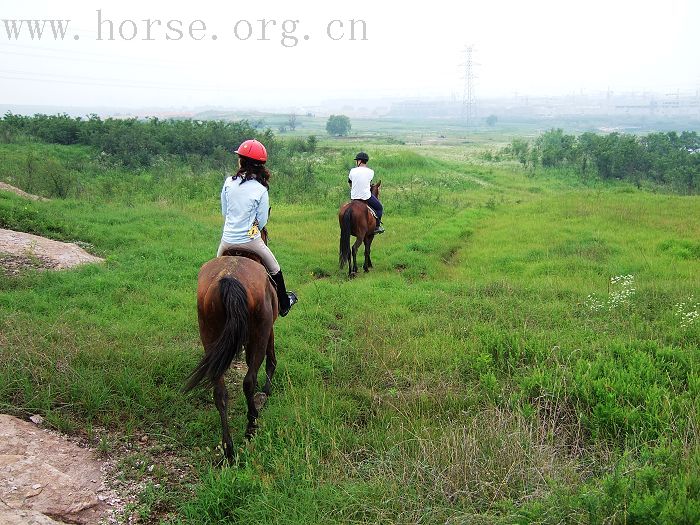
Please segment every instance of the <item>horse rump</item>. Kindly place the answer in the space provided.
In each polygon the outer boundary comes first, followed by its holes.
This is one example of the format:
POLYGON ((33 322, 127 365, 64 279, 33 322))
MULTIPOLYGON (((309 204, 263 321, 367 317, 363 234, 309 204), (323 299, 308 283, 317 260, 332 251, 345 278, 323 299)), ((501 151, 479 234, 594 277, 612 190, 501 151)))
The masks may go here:
MULTIPOLYGON (((184 391, 188 391, 203 383, 211 386, 222 377, 234 359, 239 356, 248 338, 248 303, 246 290, 238 280, 232 277, 222 277, 219 282, 219 290, 226 317, 223 330, 217 339, 209 348, 205 348, 205 355, 188 378, 184 391)), ((200 312, 200 316, 208 314, 200 312)))

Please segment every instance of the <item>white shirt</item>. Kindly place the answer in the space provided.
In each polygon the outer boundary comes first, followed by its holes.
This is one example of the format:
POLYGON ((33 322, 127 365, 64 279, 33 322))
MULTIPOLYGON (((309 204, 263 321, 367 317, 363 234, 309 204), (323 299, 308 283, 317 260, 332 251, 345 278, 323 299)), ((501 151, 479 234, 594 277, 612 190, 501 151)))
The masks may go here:
POLYGON ((371 197, 370 184, 374 174, 373 170, 365 166, 361 166, 351 169, 348 178, 352 181, 351 192, 351 199, 367 200, 371 197))

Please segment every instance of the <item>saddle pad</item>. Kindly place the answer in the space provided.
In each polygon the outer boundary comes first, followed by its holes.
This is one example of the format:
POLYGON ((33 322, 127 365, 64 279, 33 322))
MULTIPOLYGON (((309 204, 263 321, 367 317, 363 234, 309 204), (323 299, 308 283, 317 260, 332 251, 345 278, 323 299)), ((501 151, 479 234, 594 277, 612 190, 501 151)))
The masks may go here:
POLYGON ((359 202, 364 203, 367 207, 368 210, 372 216, 376 219, 377 217, 376 213, 365 201, 358 199, 354 199, 350 202, 359 202))
MULTIPOLYGON (((229 256, 242 257, 247 258, 265 267, 261 257, 257 254, 251 251, 239 248, 228 248, 223 251, 222 256, 229 256)), ((277 285, 268 271, 268 279, 275 289, 277 289, 277 285)))

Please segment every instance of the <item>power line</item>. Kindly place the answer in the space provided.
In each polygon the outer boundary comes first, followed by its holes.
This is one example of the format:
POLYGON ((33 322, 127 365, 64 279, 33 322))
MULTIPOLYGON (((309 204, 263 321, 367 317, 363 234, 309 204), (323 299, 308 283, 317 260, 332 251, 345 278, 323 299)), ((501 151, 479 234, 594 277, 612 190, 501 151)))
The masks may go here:
MULTIPOLYGON (((12 70, 0 70, 0 74, 13 75, 28 75, 31 77, 38 77, 42 80, 51 81, 51 78, 41 78, 44 77, 52 77, 59 80, 66 81, 76 81, 85 80, 94 83, 104 84, 117 87, 126 83, 123 79, 92 77, 77 75, 53 74, 55 73, 12 70)), ((211 88, 193 85, 150 82, 126 82, 127 85, 138 86, 145 86, 157 88, 178 88, 192 90, 220 90, 217 88, 211 88)))
POLYGON ((13 51, 6 51, 1 48, 6 46, 40 52, 35 54, 25 53, 20 56, 34 56, 38 58, 44 58, 86 61, 104 63, 108 60, 115 60, 131 64, 135 62, 143 62, 144 65, 161 67, 165 64, 169 64, 175 66, 181 66, 185 63, 192 64, 196 63, 192 61, 172 60, 163 59, 159 57, 151 59, 123 55, 119 55, 71 49, 60 49, 38 46, 32 46, 13 43, 0 42, 0 54, 18 54, 21 52, 13 51), (100 60, 70 56, 71 54, 89 56, 98 58, 100 60), (66 53, 69 56, 59 56, 66 53))
MULTIPOLYGON (((32 45, 25 45, 12 42, 0 42, 0 48, 5 47, 17 48, 35 51, 40 51, 54 53, 64 53, 84 55, 88 55, 98 57, 104 57, 105 53, 94 52, 72 49, 59 49, 51 47, 47 47, 32 45)), ((131 58, 121 54, 120 58, 131 58)), ((55 41, 58 44, 64 43, 64 41, 55 41)), ((67 40, 65 43, 70 44, 67 40)))
POLYGON ((54 60, 63 60, 94 63, 105 64, 125 64, 135 66, 147 67, 168 68, 174 66, 182 66, 182 63, 171 63, 167 65, 157 62, 148 62, 141 59, 133 59, 113 60, 108 56, 104 55, 102 59, 97 59, 78 57, 37 54, 26 53, 13 51, 1 51, 0 55, 12 55, 54 60))
MULTIPOLYGON (((32 75, 36 78, 13 76, 11 72, 9 75, 1 75, 5 72, 0 71, 0 78, 10 80, 20 80, 34 82, 67 84, 93 86, 123 88, 150 89, 185 91, 195 91, 225 93, 234 93, 230 90, 224 90, 217 88, 212 88, 176 85, 160 84, 134 84, 124 83, 102 82, 98 79, 94 79, 97 81, 85 81, 71 80, 67 77, 61 78, 60 76, 52 75, 59 78, 47 78, 46 75, 42 78, 41 76, 31 73, 22 73, 26 75, 32 75)), ((90 77, 81 77, 85 79, 90 77)))

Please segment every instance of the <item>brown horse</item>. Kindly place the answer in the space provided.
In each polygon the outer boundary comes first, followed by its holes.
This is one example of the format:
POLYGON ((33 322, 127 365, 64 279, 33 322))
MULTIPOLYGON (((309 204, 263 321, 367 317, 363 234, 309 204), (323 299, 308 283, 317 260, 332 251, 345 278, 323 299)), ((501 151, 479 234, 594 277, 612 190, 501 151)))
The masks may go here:
POLYGON ((210 260, 201 267, 198 278, 197 302, 200 337, 205 350, 205 355, 190 376, 185 387, 185 392, 203 383, 214 388, 214 401, 220 416, 222 428, 222 444, 225 457, 230 460, 233 456, 233 446, 227 416, 228 392, 224 383, 224 375, 234 358, 238 357, 244 347, 248 369, 243 382, 243 389, 247 400, 248 418, 246 437, 251 438, 255 431, 258 412, 255 401, 258 371, 266 357, 266 382, 263 389, 264 394, 270 396, 271 382, 276 366, 273 325, 278 315, 278 302, 275 288, 262 264, 238 252, 236 256, 228 255, 210 260))
MULTIPOLYGON (((356 257, 359 246, 364 242, 365 247, 363 268, 366 273, 373 267, 370 252, 376 226, 376 220, 365 202, 360 200, 353 200, 341 206, 338 216, 341 232, 340 236, 339 263, 340 269, 348 262, 349 277, 354 277, 358 270, 356 257), (350 248, 350 235, 357 237, 354 245, 350 248)), ((378 198, 381 185, 381 181, 371 185, 371 194, 378 198)))

